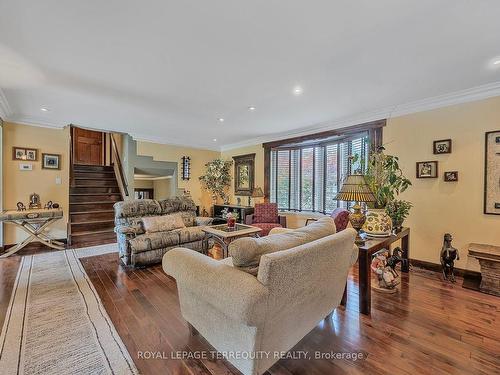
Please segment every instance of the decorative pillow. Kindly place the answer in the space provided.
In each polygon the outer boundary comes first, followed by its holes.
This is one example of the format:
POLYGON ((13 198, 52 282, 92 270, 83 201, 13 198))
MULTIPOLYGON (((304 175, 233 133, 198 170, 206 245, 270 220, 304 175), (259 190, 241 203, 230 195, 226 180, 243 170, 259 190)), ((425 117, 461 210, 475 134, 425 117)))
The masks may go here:
POLYGON ((293 248, 319 239, 336 233, 336 227, 333 219, 329 217, 325 217, 305 227, 281 233, 258 238, 244 237, 231 242, 229 246, 229 252, 233 262, 233 265, 243 271, 256 275, 260 261, 262 255, 293 248))
POLYGON ((145 217, 142 219, 144 228, 146 233, 151 233, 169 231, 176 229, 184 228, 185 226, 183 219, 180 214, 174 214, 170 215, 155 216, 145 217))
POLYGON ((256 204, 255 207, 253 222, 257 223, 278 223, 279 221, 278 210, 277 203, 264 203, 262 204, 256 204))

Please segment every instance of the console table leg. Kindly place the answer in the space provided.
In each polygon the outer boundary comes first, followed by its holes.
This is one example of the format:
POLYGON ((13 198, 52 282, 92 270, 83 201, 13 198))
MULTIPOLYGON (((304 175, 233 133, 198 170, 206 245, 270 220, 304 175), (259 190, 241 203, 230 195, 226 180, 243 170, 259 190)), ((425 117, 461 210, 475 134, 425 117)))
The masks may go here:
POLYGON ((410 234, 409 233, 401 239, 402 256, 403 260, 401 264, 401 271, 407 273, 409 272, 409 238, 410 234))
POLYGON ((345 307, 347 303, 347 282, 346 282, 344 291, 341 302, 340 304, 345 307))
POLYGON ((370 264, 371 262, 369 252, 359 253, 358 263, 359 265, 359 308, 360 312, 366 315, 369 315, 371 311, 371 273, 370 264))

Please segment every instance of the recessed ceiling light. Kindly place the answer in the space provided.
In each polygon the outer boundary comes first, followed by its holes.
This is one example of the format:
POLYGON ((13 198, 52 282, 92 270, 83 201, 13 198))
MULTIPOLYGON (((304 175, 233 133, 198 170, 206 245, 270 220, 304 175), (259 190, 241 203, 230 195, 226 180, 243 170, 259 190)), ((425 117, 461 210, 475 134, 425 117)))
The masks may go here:
POLYGON ((218 118, 218 121, 222 123, 223 122, 226 120, 223 118, 218 118))
POLYGON ((249 106, 248 109, 250 111, 255 111, 256 109, 257 108, 253 106, 249 106))
POLYGON ((44 112, 49 112, 49 109, 44 107, 40 108, 40 110, 44 112))
POLYGON ((215 138, 214 137, 213 142, 217 142, 217 139, 215 138))
POLYGON ((294 87, 293 91, 294 95, 300 95, 304 92, 303 91, 302 87, 298 86, 297 86, 295 87, 294 87))

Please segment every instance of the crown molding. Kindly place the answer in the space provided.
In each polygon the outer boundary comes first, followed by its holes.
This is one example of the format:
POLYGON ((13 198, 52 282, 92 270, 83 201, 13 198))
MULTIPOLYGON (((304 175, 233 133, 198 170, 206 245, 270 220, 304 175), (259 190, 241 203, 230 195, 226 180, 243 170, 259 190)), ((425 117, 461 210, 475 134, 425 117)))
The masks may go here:
POLYGON ((15 123, 15 124, 32 126, 41 127, 55 129, 62 129, 68 124, 63 124, 63 125, 47 121, 48 120, 27 116, 11 116, 3 120, 6 122, 15 123))
POLYGON ((220 148, 222 152, 281 139, 312 134, 323 131, 331 130, 339 128, 382 119, 388 119, 414 113, 429 111, 434 109, 476 101, 498 96, 500 96, 500 81, 488 84, 479 86, 455 92, 415 101, 363 113, 337 120, 324 122, 320 123, 290 132, 284 132, 253 138, 240 142, 224 145, 220 148))
POLYGON ((0 118, 2 118, 5 122, 6 120, 6 119, 12 115, 12 110, 2 89, 0 87, 0 118))

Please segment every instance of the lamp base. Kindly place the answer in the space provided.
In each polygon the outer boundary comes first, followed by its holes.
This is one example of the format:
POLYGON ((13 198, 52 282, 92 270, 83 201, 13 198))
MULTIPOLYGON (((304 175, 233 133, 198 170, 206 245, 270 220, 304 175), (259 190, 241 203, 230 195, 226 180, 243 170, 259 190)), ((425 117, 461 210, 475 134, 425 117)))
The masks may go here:
POLYGON ((365 215, 361 210, 361 206, 357 202, 353 207, 353 212, 350 213, 349 218, 351 224, 353 228, 357 231, 357 235, 355 240, 355 244, 359 246, 361 246, 365 244, 365 240, 360 236, 360 231, 364 224, 366 220, 366 216, 365 215))

